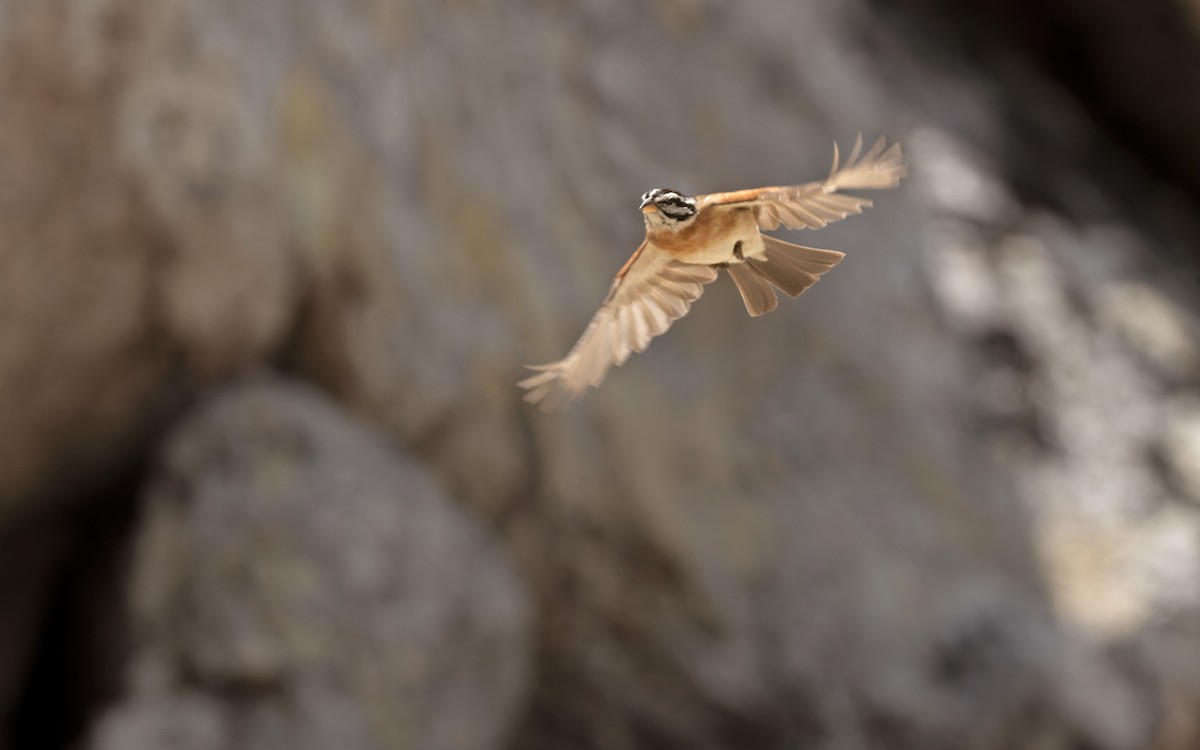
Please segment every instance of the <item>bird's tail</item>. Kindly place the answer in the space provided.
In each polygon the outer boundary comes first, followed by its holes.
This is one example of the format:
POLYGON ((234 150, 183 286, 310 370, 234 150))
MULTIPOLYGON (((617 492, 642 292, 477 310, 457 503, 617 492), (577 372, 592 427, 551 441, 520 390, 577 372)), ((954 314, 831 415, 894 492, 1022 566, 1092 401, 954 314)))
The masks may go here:
POLYGON ((820 277, 838 263, 845 256, 842 252, 796 245, 763 234, 765 251, 761 258, 747 258, 744 262, 730 265, 728 270, 741 295, 750 315, 756 317, 772 310, 778 305, 774 290, 778 289, 793 298, 817 282, 820 277))

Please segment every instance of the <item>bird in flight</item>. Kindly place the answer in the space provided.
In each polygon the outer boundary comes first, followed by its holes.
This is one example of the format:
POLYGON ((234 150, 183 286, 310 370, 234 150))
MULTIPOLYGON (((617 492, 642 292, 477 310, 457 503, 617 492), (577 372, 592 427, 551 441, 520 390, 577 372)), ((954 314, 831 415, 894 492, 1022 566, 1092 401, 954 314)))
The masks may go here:
POLYGON ((784 226, 790 229, 819 229, 873 205, 870 200, 841 192, 848 189, 879 189, 895 187, 907 172, 898 142, 888 147, 882 137, 863 154, 860 135, 845 163, 840 165, 836 142, 832 167, 826 179, 799 185, 760 188, 687 197, 674 190, 656 188, 642 195, 640 207, 646 228, 645 239, 618 272, 601 307, 565 358, 555 363, 529 367, 537 373, 517 383, 528 391, 523 398, 547 411, 601 383, 611 365, 622 365, 632 352, 643 352, 652 338, 665 332, 673 321, 685 315, 702 290, 724 270, 731 276, 751 317, 761 315, 777 307, 775 288, 794 298, 812 285, 845 256, 841 252, 792 244, 762 233, 784 226))

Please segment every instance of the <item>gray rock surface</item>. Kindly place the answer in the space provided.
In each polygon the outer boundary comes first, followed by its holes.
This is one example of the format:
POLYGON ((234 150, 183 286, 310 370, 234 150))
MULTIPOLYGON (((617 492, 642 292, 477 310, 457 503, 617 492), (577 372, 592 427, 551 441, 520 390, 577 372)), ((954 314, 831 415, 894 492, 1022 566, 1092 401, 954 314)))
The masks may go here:
POLYGON ((136 3, 6 3, 2 33, 0 98, 13 102, 0 129, 0 159, 6 166, 0 202, 0 233, 5 239, 0 277, 0 386, 5 394, 0 425, 0 520, 35 512, 45 499, 83 490, 131 462, 192 389, 266 355, 284 334, 297 302, 296 275, 263 183, 267 176, 251 144, 255 133, 238 129, 262 124, 229 104, 230 95, 171 79, 168 70, 132 69, 133 37, 151 44, 154 12, 139 13, 136 3))
POLYGON ((319 395, 301 387, 261 383, 232 389, 180 424, 155 475, 136 542, 131 593, 137 649, 131 661, 129 696, 100 721, 91 747, 106 750, 185 746, 200 748, 493 748, 506 735, 527 686, 532 643, 527 595, 501 556, 476 525, 457 511, 425 471, 393 454, 319 395))

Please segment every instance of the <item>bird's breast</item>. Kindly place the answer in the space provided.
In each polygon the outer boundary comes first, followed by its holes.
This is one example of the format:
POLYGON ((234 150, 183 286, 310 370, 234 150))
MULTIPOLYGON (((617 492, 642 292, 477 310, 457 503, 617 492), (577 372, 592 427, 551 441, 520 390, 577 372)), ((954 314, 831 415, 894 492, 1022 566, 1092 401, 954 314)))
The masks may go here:
POLYGON ((664 250, 677 260, 697 264, 717 264, 736 260, 734 250, 738 246, 743 256, 757 256, 764 250, 757 223, 749 210, 742 209, 726 210, 709 210, 702 211, 691 224, 679 231, 658 233, 650 238, 653 243, 664 250))

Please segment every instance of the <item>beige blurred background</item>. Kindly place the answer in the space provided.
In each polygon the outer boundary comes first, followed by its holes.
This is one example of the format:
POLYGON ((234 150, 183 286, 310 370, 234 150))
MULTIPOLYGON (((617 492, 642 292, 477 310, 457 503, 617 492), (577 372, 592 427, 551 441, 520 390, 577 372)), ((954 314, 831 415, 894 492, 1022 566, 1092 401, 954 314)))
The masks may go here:
POLYGON ((0 4, 0 749, 271 750, 290 748, 481 750, 1188 748, 1200 745, 1200 221, 1200 8, 1190 0, 1005 2, 814 0, 809 2, 369 0, 3 0, 0 4), (902 142, 911 177, 862 216, 788 240, 846 251, 847 259, 806 295, 752 321, 724 278, 669 332, 571 409, 548 416, 519 401, 522 364, 560 358, 578 335, 643 232, 636 197, 653 186, 705 192, 816 179, 857 132, 902 142))

